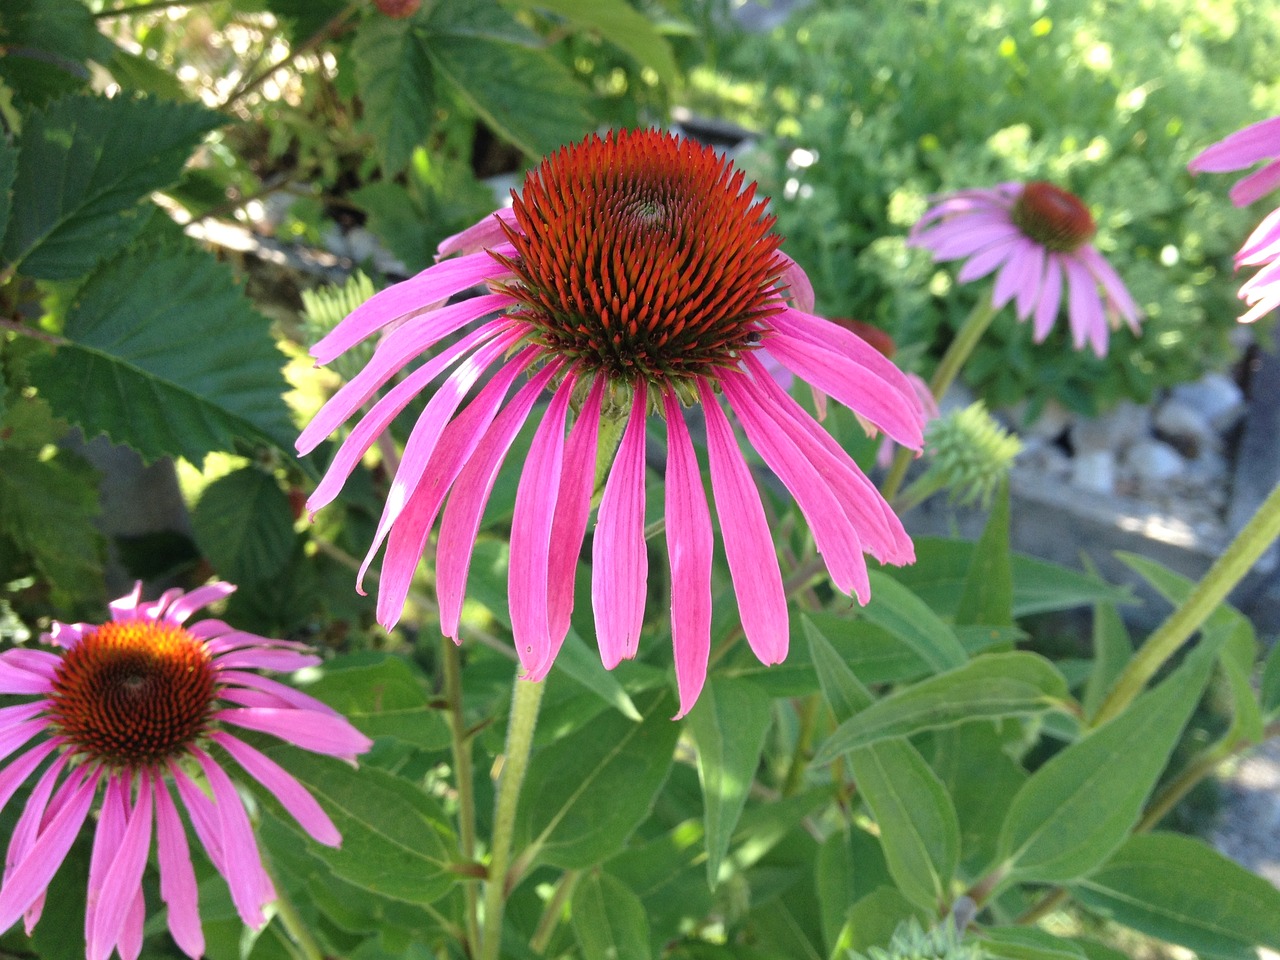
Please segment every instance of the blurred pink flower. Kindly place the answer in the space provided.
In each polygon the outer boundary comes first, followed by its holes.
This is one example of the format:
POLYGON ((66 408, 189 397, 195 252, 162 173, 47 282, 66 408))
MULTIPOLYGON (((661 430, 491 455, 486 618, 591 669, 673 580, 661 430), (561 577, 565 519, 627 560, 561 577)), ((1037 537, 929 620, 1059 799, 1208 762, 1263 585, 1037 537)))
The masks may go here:
POLYGON ((111 620, 101 625, 56 623, 44 639, 60 648, 55 652, 22 648, 0 652, 0 694, 39 698, 0 709, 0 756, 8 757, 36 738, 38 742, 0 770, 0 807, 50 756, 53 760, 39 777, 10 839, 0 891, 0 932, 23 917, 28 934, 40 918, 48 885, 76 839, 101 785, 103 792, 90 861, 85 926, 87 960, 105 960, 115 948, 124 960, 133 960, 141 951, 145 910, 142 887, 155 817, 160 893, 168 908, 168 927, 179 948, 194 959, 204 951, 195 878, 185 831, 167 781, 171 781, 209 859, 225 878, 240 918, 257 928, 265 922, 262 906, 275 899, 248 817, 230 777, 208 749, 216 745, 268 791, 319 842, 336 847, 342 840, 330 819, 300 783, 267 756, 230 733, 227 726, 270 734, 308 750, 353 761, 371 742, 325 704, 251 670, 290 671, 320 662, 299 644, 243 633, 213 618, 182 626, 196 610, 231 594, 233 585, 214 583, 187 593, 173 589, 154 602, 140 601, 140 587, 111 604, 111 620))
POLYGON ((964 190, 947 195, 925 213, 909 234, 909 245, 927 248, 938 261, 968 258, 957 277, 963 284, 997 271, 991 302, 997 309, 1014 300, 1019 321, 1034 316, 1033 339, 1039 343, 1048 335, 1060 311, 1065 286, 1070 327, 1076 350, 1089 344, 1098 356, 1106 356, 1110 328, 1117 328, 1122 318, 1134 333, 1139 331, 1140 312, 1117 273, 1089 242, 1096 230, 1091 214, 1077 197, 1053 185, 1039 181, 1026 184, 1006 183, 987 189, 964 190))
MULTIPOLYGON (((1229 192, 1234 205, 1243 207, 1259 199, 1280 185, 1280 116, 1244 128, 1205 149, 1190 161, 1188 168, 1192 173, 1238 171, 1267 160, 1260 169, 1236 182, 1229 192)), ((1248 324, 1280 307, 1280 208, 1271 212, 1251 234, 1235 257, 1235 267, 1256 266, 1263 268, 1241 287, 1239 295, 1250 308, 1239 320, 1248 324)))
POLYGON ((346 438, 308 504, 313 512, 332 501, 370 446, 405 406, 451 366, 457 368, 432 392, 410 435, 361 576, 386 541, 376 614, 386 628, 396 623, 437 515, 442 517, 435 553, 435 580, 442 630, 456 641, 470 558, 485 504, 510 445, 544 389, 553 393, 522 466, 510 538, 509 599, 516 649, 528 680, 544 678, 569 628, 575 569, 591 510, 602 418, 623 434, 604 485, 592 547, 592 597, 598 645, 607 668, 636 655, 647 593, 648 551, 645 539, 645 442, 649 414, 665 418, 667 446, 664 516, 671 570, 671 620, 681 715, 691 707, 705 679, 710 639, 713 525, 683 407, 700 406, 706 423, 712 490, 746 639, 763 663, 781 662, 789 643, 787 606, 771 530, 723 402, 801 506, 837 587, 865 602, 870 594, 863 550, 888 563, 911 562, 913 548, 898 519, 851 459, 771 377, 764 361, 774 361, 914 448, 922 443, 922 414, 904 374, 861 339, 813 314, 812 290, 802 270, 783 253, 754 185, 708 148, 651 129, 594 136, 553 153, 529 174, 512 207, 441 243, 442 262, 364 303, 312 349, 320 364, 395 323, 364 370, 336 394, 303 432, 297 448, 307 454, 436 343, 484 321, 377 397, 346 438), (486 294, 446 306, 447 299, 481 283, 486 294), (492 375, 468 405, 456 412, 487 369, 492 375))

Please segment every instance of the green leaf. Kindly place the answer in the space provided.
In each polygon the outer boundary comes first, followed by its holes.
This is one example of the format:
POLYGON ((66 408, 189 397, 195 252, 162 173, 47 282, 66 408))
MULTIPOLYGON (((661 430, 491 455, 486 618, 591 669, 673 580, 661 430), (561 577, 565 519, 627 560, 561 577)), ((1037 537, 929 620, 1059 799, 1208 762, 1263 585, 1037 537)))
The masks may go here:
POLYGON ((1009 485, 1006 478, 1001 484, 983 533, 975 546, 958 607, 954 618, 957 625, 977 624, 1012 625, 1014 592, 1009 542, 1010 530, 1010 506, 1009 485))
POLYGON ((869 571, 873 599, 861 611, 862 617, 899 637, 935 671, 941 671, 962 665, 969 658, 951 629, 914 593, 895 580, 877 571, 869 571))
MULTIPOLYGON (((227 122, 225 118, 200 106, 149 99, 74 97, 65 98, 26 118, 20 143, 12 216, 3 243, 3 259, 19 263, 22 274, 41 279, 70 279, 86 273, 103 259, 116 253, 136 237, 151 209, 138 204, 146 195, 175 181, 192 150, 209 131, 227 122)), ((165 300, 152 291, 168 291, 164 286, 149 278, 140 284, 139 292, 152 300, 165 300)))
POLYGON ((648 960, 652 956, 649 946, 649 926, 644 906, 638 897, 620 881, 608 874, 593 872, 580 879, 575 887, 571 903, 572 926, 583 960, 648 960))
POLYGON ((232 583, 255 582, 271 578, 281 571, 292 553, 294 544, 293 519, 289 500, 273 476, 254 466, 248 466, 220 477, 207 486, 191 514, 192 528, 197 545, 218 574, 232 583))
POLYGON ((68 314, 64 334, 69 341, 32 369, 33 381, 57 414, 79 425, 89 437, 101 432, 136 449, 147 461, 174 454, 200 464, 208 452, 233 449, 236 439, 270 443, 292 455, 293 428, 281 395, 287 387, 281 372, 284 359, 268 334, 268 321, 254 310, 235 283, 228 268, 194 246, 135 246, 105 265, 87 281, 68 314))
POLYGON ((1007 861, 1018 880, 1052 883, 1074 880, 1105 861, 1125 840, 1165 765, 1208 680, 1220 645, 1203 642, 1169 678, 1131 704, 1124 712, 1054 756, 1029 778, 1012 801, 1000 834, 1001 859, 1007 861))
POLYGON ((38 106, 57 96, 83 89, 91 78, 85 60, 100 59, 109 45, 87 7, 78 0, 6 0, 0 15, 0 49, 5 49, 6 55, 0 58, 0 82, 8 85, 24 104, 38 106))
POLYGON ((827 638, 815 625, 809 615, 802 615, 801 622, 808 644, 812 661, 821 685, 823 694, 837 722, 847 721, 863 710, 867 709, 874 701, 870 694, 853 673, 827 638))
POLYGON ((720 878, 720 869, 758 767, 766 736, 772 720, 772 703, 769 697, 748 681, 728 678, 711 677, 686 720, 697 749, 697 766, 704 799, 705 839, 708 854, 707 865, 708 884, 714 889, 720 878))
POLYGON ((824 944, 829 957, 834 953, 839 936, 847 921, 850 907, 853 901, 858 863, 854 859, 849 826, 845 826, 832 832, 821 845, 816 862, 815 882, 824 944))
POLYGON ((556 659, 556 667, 586 689, 598 696, 632 721, 640 722, 642 718, 631 697, 626 693, 614 672, 605 669, 597 652, 590 649, 584 640, 571 627, 556 659))
POLYGON ((435 109, 434 76, 427 50, 428 38, 414 19, 396 20, 386 17, 369 17, 361 23, 352 46, 357 84, 364 109, 361 124, 374 138, 379 147, 384 172, 390 175, 403 170, 416 146, 425 142, 432 128, 435 109))
POLYGON ((1103 602, 1095 605, 1093 627, 1093 655, 1092 668, 1085 686, 1082 698, 1082 707, 1086 717, 1093 718, 1114 683, 1120 675, 1133 653, 1132 643, 1127 629, 1115 605, 1103 602))
MULTIPOLYGON (((0 137, 0 239, 4 236, 9 221, 13 200, 13 185, 16 174, 18 154, 17 150, 6 138, 0 137)), ((3 381, 0 381, 0 403, 3 403, 3 381)), ((4 408, 0 405, 0 417, 4 408)))
POLYGON ((321 677, 305 687, 306 692, 339 711, 363 733, 372 738, 391 737, 421 749, 431 751, 444 749, 450 742, 449 729, 439 710, 432 707, 426 678, 408 660, 391 654, 369 653, 337 658, 324 663, 321 677))
MULTIPOLYGON (((322 805, 342 835, 342 847, 328 848, 308 841, 308 850, 327 865, 334 875, 360 888, 411 904, 431 904, 442 897, 455 885, 456 875, 450 870, 452 842, 445 816, 433 799, 414 784, 367 764, 357 771, 337 760, 293 750, 274 749, 270 753, 297 778, 322 805)), ((297 824, 286 815, 281 819, 298 833, 297 824)))
POLYGON ((1204 958, 1231 960, 1254 956, 1257 946, 1280 951, 1280 892, 1271 883, 1233 862, 1197 838, 1165 833, 1135 835, 1103 866, 1071 887, 1074 895, 1086 906, 1144 934, 1184 946, 1204 958))
POLYGON ((1067 683, 1052 663, 1035 653, 1018 651, 982 655, 961 667, 902 688, 882 698, 839 726, 817 752, 814 763, 825 763, 846 752, 881 740, 910 736, 920 732, 975 721, 1036 714, 1060 705, 1068 698, 1067 683))
POLYGON ((1052 935, 1046 931, 1027 927, 989 927, 983 930, 980 941, 985 955, 993 960, 1086 960, 1084 951, 1072 941, 1052 935))
POLYGON ((678 78, 678 68, 669 45, 650 21, 623 0, 521 0, 521 5, 549 11, 560 15, 577 27, 597 30, 601 36, 626 52, 640 64, 653 70, 664 85, 673 86, 678 78))
MULTIPOLYGON (((1119 551, 1117 558, 1146 579, 1151 586, 1173 604, 1180 604, 1188 598, 1198 584, 1143 556, 1119 551)), ((1205 622, 1204 631, 1221 630, 1230 633, 1240 633, 1256 643, 1256 634, 1249 620, 1233 607, 1225 603, 1214 610, 1205 622)))
MULTIPOLYGON (((839 947, 846 950, 861 952, 872 946, 886 946, 901 923, 913 917, 920 918, 928 915, 910 902, 897 890, 888 886, 881 886, 858 900, 849 910, 849 919, 839 938, 839 947)), ((833 952, 832 957, 841 955, 833 952)))
POLYGON ((1268 718, 1272 717, 1280 708, 1280 643, 1273 643, 1264 663, 1259 694, 1262 709, 1268 718))
POLYGON ((644 722, 637 723, 616 712, 604 712, 598 720, 548 745, 533 756, 521 795, 516 835, 537 848, 537 861, 566 869, 581 869, 597 864, 624 848, 631 833, 647 815, 670 769, 680 725, 669 721, 676 708, 668 695, 638 701, 644 722))
MULTIPOLYGON (((1009 754, 1009 738, 1001 736, 998 724, 981 723, 965 725, 934 733, 932 766, 946 787, 955 807, 961 830, 961 869, 973 876, 995 859, 1001 827, 1011 800, 1027 779, 1027 774, 1009 754)), ((1022 735, 1020 729, 1015 735, 1019 740, 1022 735)))

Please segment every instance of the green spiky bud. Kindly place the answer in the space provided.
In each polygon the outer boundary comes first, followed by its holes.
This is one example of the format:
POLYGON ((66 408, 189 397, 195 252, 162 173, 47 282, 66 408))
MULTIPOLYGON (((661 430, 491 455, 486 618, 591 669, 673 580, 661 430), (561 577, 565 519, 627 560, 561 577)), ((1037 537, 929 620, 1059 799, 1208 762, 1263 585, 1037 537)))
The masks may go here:
POLYGON ((866 955, 850 951, 847 960, 982 960, 985 955, 980 945, 974 942, 964 942, 950 917, 937 927, 925 930, 915 917, 898 925, 887 948, 871 947, 866 955))
MULTIPOLYGON (((304 307, 303 320, 303 335, 307 343, 314 344, 336 327, 339 322, 363 303, 373 297, 376 291, 371 280, 362 271, 356 271, 342 286, 332 284, 300 291, 304 307)), ((365 366, 372 355, 376 341, 371 339, 348 350, 329 364, 344 380, 349 380, 365 366)))
POLYGON ((982 402, 978 401, 963 409, 931 422, 925 433, 925 452, 929 460, 929 467, 918 483, 928 493, 945 488, 951 490, 951 500, 965 506, 980 501, 984 507, 988 506, 993 495, 1008 475, 1014 460, 1021 449, 1021 443, 1017 436, 1004 429, 989 414, 982 402))

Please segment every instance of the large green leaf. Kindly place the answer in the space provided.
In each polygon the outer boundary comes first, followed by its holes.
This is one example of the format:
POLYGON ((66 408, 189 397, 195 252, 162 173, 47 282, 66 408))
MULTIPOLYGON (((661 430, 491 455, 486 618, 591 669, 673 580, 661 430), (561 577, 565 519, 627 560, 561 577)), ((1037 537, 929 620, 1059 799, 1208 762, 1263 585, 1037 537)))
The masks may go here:
POLYGON ((6 0, 0 12, 0 48, 6 51, 0 58, 0 81, 13 90, 19 102, 32 106, 41 106, 51 98, 84 89, 91 77, 85 61, 91 59, 101 59, 111 46, 100 32, 90 10, 79 0, 6 0))
POLYGON ((395 20, 384 16, 364 19, 358 30, 352 48, 357 82, 363 106, 362 124, 373 136, 380 150, 384 172, 396 174, 406 166, 415 147, 425 141, 433 126, 434 105, 434 77, 427 51, 428 38, 414 20, 395 20))
POLYGON ((236 439, 271 443, 291 453, 294 431, 281 396, 286 387, 281 371, 284 359, 269 336, 267 320, 250 306, 227 267, 193 246, 164 245, 134 246, 98 270, 83 287, 69 311, 64 332, 68 342, 32 369, 33 381, 57 414, 79 425, 89 437, 101 432, 138 450, 147 461, 171 454, 200 463, 208 452, 233 449, 236 439))
POLYGON ((590 724, 548 745, 533 756, 522 791, 517 817, 518 837, 536 847, 538 861, 567 869, 581 869, 600 863, 624 847, 631 833, 647 815, 670 769, 680 726, 669 719, 676 710, 670 696, 650 697, 637 704, 644 719, 639 724, 617 712, 606 712, 590 724))
POLYGON ((698 774, 703 791, 708 884, 714 888, 719 880, 720 868, 753 782, 772 717, 770 698, 749 681, 729 678, 711 677, 705 686, 695 706, 688 715, 687 723, 697 749, 698 774))
POLYGON ((860 865, 855 861, 849 827, 833 831, 821 845, 815 865, 815 881, 823 939, 828 955, 833 954, 840 934, 844 927, 854 898, 855 878, 860 865))
POLYGON ((449 745, 450 733, 439 709, 432 707, 427 680, 409 660, 391 654, 369 653, 336 658, 325 663, 321 677, 306 687, 306 691, 340 712, 363 733, 372 738, 391 737, 424 750, 441 750, 449 745))
POLYGON ((1009 737, 1001 736, 999 724, 979 722, 936 732, 932 737, 934 747, 931 763, 952 798, 961 830, 961 870, 972 876, 994 860, 1001 827, 1010 802, 1027 778, 1026 772, 1009 754, 1009 737))
POLYGON ((1009 485, 1006 479, 1001 485, 982 535, 975 545, 971 562, 955 616, 955 623, 959 625, 979 624, 1012 625, 1014 592, 1010 548, 1010 506, 1009 485))
POLYGON ((1085 960, 1085 953, 1078 945, 1071 941, 1036 928, 1007 926, 986 928, 982 933, 981 940, 984 956, 996 960, 1085 960))
POLYGON ((1019 880, 1054 883, 1074 880, 1105 861, 1124 842, 1165 765, 1209 678, 1220 644, 1204 643, 1166 680, 1131 704, 1123 713, 1071 745, 1040 767, 1014 797, 1002 828, 1000 840, 1001 857, 1019 880))
MULTIPOLYGON (((340 849, 310 844, 308 850, 324 862, 336 876, 362 889, 411 904, 431 904, 447 893, 458 878, 450 868, 454 858, 447 820, 434 799, 414 784, 367 764, 357 770, 335 759, 279 748, 270 752, 318 799, 343 837, 340 849)), ((296 830, 296 825, 287 815, 283 820, 296 830)))
POLYGON ((1063 704, 1068 698, 1067 682, 1051 663, 1037 654, 1021 651, 982 655, 961 667, 902 688, 881 699, 841 724, 819 749, 814 762, 824 763, 843 753, 884 739, 910 736, 920 732, 975 721, 1036 714, 1063 704))
POLYGON ((197 545, 218 574, 232 583, 258 582, 273 577, 283 569, 294 549, 293 517, 288 498, 272 475, 254 466, 248 466, 220 477, 205 488, 191 515, 192 527, 197 545))
POLYGON ((558 14, 579 28, 594 29, 604 38, 628 53, 639 63, 653 70, 661 82, 671 87, 678 80, 678 69, 669 45, 652 23, 624 0, 520 0, 522 6, 540 9, 558 14))
POLYGON ((651 956, 648 923, 644 906, 635 893, 617 879, 607 874, 593 872, 580 879, 574 890, 571 909, 573 932, 580 948, 583 960, 648 960, 651 956))
MULTIPOLYGON (((6 139, 0 136, 0 239, 4 236, 9 221, 13 198, 12 189, 16 174, 18 153, 16 148, 6 139)), ((0 381, 0 403, 3 403, 3 381, 0 381)), ((3 406, 0 406, 0 416, 3 416, 3 406)))
POLYGON ((1094 717, 1114 683, 1119 677, 1133 653, 1132 640, 1115 604, 1101 601, 1094 607, 1093 636, 1093 662, 1082 696, 1082 707, 1087 718, 1094 717))
POLYGON ((915 594, 896 580, 878 571, 869 571, 873 599, 861 610, 861 617, 891 632, 905 643, 936 672, 959 666, 967 660, 967 653, 949 626, 945 623, 915 594))
POLYGON ((1220 854, 1199 839, 1175 834, 1155 833, 1134 836, 1103 866, 1072 886, 1072 892, 1087 906, 1145 934, 1186 947, 1203 957, 1231 960, 1254 956, 1257 946, 1280 951, 1280 889, 1220 854))
MULTIPOLYGON (((3 242, 3 259, 19 263, 22 274, 42 279, 68 279, 87 273, 101 260, 116 253, 136 237, 151 209, 138 204, 144 196, 175 181, 190 153, 206 133, 226 122, 225 118, 200 106, 151 99, 105 98, 74 96, 58 101, 26 118, 20 142, 12 215, 3 242)), ((167 287, 147 278, 138 282, 139 293, 151 300, 165 300, 167 287)))

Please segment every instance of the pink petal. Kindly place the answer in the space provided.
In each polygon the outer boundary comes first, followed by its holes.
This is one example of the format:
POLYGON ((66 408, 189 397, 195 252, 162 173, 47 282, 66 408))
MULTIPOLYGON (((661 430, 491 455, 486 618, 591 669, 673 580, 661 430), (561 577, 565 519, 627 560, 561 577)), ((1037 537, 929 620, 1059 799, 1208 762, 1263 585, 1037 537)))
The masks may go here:
POLYGON ((1280 156, 1280 117, 1274 117, 1245 127, 1202 151, 1189 162, 1188 168, 1192 173, 1209 172, 1229 172, 1248 167, 1262 160, 1280 156))
POLYGON ((1091 273, 1098 284, 1102 286, 1108 300, 1126 321, 1130 327, 1136 331, 1141 312, 1137 305, 1133 300, 1123 282, 1109 262, 1093 246, 1085 246, 1076 251, 1075 256, 1091 273))
MULTIPOLYGON (((443 301, 488 279, 496 279, 508 273, 486 251, 432 265, 414 277, 383 290, 357 308, 311 349, 311 354, 319 364, 327 363, 377 330, 422 308, 443 301)), ((507 243, 506 247, 512 254, 515 250, 507 243)))
POLYGON ((506 242, 506 235, 500 224, 506 223, 508 227, 515 228, 515 216, 512 208, 501 208, 487 215, 476 224, 444 239, 437 247, 437 261, 457 253, 469 254, 488 247, 495 247, 506 242))
MULTIPOLYGON (((51 721, 47 716, 12 724, 0 731, 0 758, 6 757, 20 748, 38 734, 51 728, 51 721)), ((38 712, 48 707, 48 701, 41 701, 36 703, 19 705, 24 708, 36 706, 38 712)))
POLYGON ((1280 184, 1280 162, 1272 162, 1236 182, 1229 190, 1229 196, 1235 206, 1244 207, 1267 195, 1280 184))
POLYGON ((593 541, 592 598, 599 648, 605 668, 612 669, 623 659, 634 657, 637 653, 647 587, 648 561, 644 538, 645 426, 647 407, 647 389, 638 384, 622 440, 605 485, 593 541))
POLYGON ((1052 253, 1047 256, 1042 286, 1035 310, 1033 328, 1033 340, 1037 343, 1042 342, 1047 337, 1060 311, 1063 279, 1060 254, 1052 253))
POLYGON ((101 806, 98 824, 94 834, 89 870, 85 917, 85 930, 86 950, 88 955, 102 957, 101 951, 94 953, 94 937, 95 921, 104 892, 104 880, 116 851, 120 849, 129 816, 129 781, 126 775, 110 775, 107 781, 101 806))
POLYGON ((242 650, 219 658, 217 662, 219 669, 238 668, 268 670, 278 672, 291 672, 322 663, 322 659, 314 655, 306 655, 292 651, 274 650, 242 650))
POLYGON ((175 599, 165 612, 163 617, 166 621, 179 624, 183 623, 196 611, 230 596, 236 590, 236 586, 223 582, 215 582, 193 590, 175 599))
POLYGON ((109 603, 109 607, 113 620, 117 621, 134 619, 141 601, 141 581, 136 581, 133 590, 128 594, 109 603))
POLYGON ((554 644, 559 645, 567 635, 574 603, 575 575, 594 494, 599 422, 606 377, 597 375, 567 440, 551 535, 548 568, 549 631, 554 644))
POLYGON ((339 717, 338 712, 321 701, 271 678, 252 673, 229 670, 219 674, 219 681, 224 684, 232 684, 237 685, 224 687, 219 696, 223 699, 239 702, 236 697, 245 691, 236 690, 236 686, 246 687, 270 700, 266 705, 313 711, 339 717))
POLYGON ((157 858, 159 866, 161 897, 168 907, 168 927, 174 940, 182 951, 194 960, 204 954, 205 944, 198 909, 198 890, 184 828, 172 799, 162 779, 157 776, 154 782, 154 798, 157 826, 157 858))
POLYGON ((957 273, 957 279, 961 284, 972 282, 985 276, 998 268, 1026 241, 1020 234, 1012 234, 1008 238, 992 244, 979 251, 964 264, 957 273))
MULTIPOLYGON (((5 858, 4 885, 8 882, 9 875, 28 855, 39 836, 44 823, 55 818, 57 812, 49 808, 57 779, 67 766, 71 754, 60 754, 38 780, 15 826, 5 858)), ((55 803, 63 802, 74 793, 75 784, 79 782, 76 770, 57 792, 55 803)))
POLYGON ((515 647, 525 672, 523 679, 537 682, 545 677, 559 648, 559 642, 553 643, 549 627, 548 584, 551 532, 561 478, 565 444, 565 430, 569 400, 577 381, 571 374, 565 377, 555 393, 535 433, 518 484, 510 536, 510 554, 508 584, 509 606, 515 647))
POLYGON ((213 718, 244 728, 270 734, 305 749, 350 760, 369 749, 372 743, 343 717, 310 711, 261 707, 223 709, 215 712, 213 718))
POLYGON ((261 909, 272 897, 249 819, 230 779, 217 763, 203 751, 192 747, 191 752, 198 762, 213 792, 221 844, 224 853, 223 872, 239 915, 245 924, 257 929, 266 921, 261 909))
POLYGON ((712 600, 710 581, 714 543, 710 517, 698 465, 679 402, 673 391, 668 390, 663 397, 668 439, 665 494, 666 531, 671 577, 671 624, 676 677, 680 703, 677 719, 687 714, 696 701, 705 681, 709 656, 712 600))
POLYGON ((223 846, 216 808, 204 791, 175 763, 169 763, 169 771, 178 790, 180 800, 187 811, 198 839, 216 870, 225 877, 227 873, 223 846))
POLYGON ((146 914, 143 892, 140 886, 136 890, 117 939, 116 948, 121 960, 137 960, 141 952, 146 914))
POLYGON ((707 382, 699 378, 699 390, 706 419, 712 488, 744 632, 756 656, 768 666, 785 660, 789 640, 786 601, 771 532, 756 488, 732 430, 707 382))
POLYGON ((443 635, 456 639, 471 555, 483 512, 504 457, 527 417, 537 397, 560 368, 554 360, 541 370, 522 387, 489 427, 458 476, 443 514, 436 550, 436 589, 441 627, 443 635))
MULTIPOLYGON (((109 867, 104 876, 96 912, 92 916, 92 928, 87 932, 88 960, 105 960, 121 936, 123 927, 140 888, 150 846, 152 806, 149 771, 141 773, 138 801, 132 812, 109 867)), ((126 804, 128 788, 126 780, 125 793, 126 804)))
POLYGON ((30 776, 46 758, 51 753, 61 744, 62 740, 54 739, 40 744, 11 762, 0 773, 0 811, 4 808, 17 790, 30 776))
POLYGON ((321 806, 303 786, 281 766, 251 746, 222 732, 215 732, 210 737, 221 746, 253 777, 275 796, 281 804, 307 833, 319 842, 328 846, 337 847, 341 845, 341 835, 321 806))
POLYGON ((1086 267, 1076 259, 1064 256, 1061 260, 1068 284, 1068 301, 1070 324, 1076 349, 1082 349, 1088 341, 1092 343, 1095 353, 1100 357, 1106 355, 1107 327, 1095 280, 1086 267), (1100 347, 1098 341, 1099 335, 1102 341, 1100 347))
POLYGON ((1023 272, 1017 283, 1016 296, 1016 313, 1019 320, 1024 321, 1030 316, 1037 302, 1044 280, 1046 257, 1046 250, 1038 245, 1032 245, 1030 253, 1023 261, 1023 272))
POLYGON ((795 308, 806 313, 812 313, 816 304, 814 289, 805 271, 790 256, 778 250, 775 254, 785 264, 780 279, 787 292, 786 294, 795 308))
POLYGON ((1236 266, 1255 265, 1270 261, 1280 254, 1280 207, 1269 213, 1251 233, 1235 257, 1236 266))

